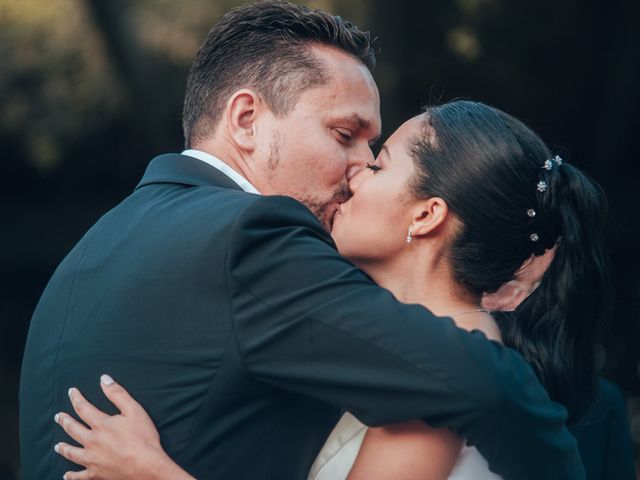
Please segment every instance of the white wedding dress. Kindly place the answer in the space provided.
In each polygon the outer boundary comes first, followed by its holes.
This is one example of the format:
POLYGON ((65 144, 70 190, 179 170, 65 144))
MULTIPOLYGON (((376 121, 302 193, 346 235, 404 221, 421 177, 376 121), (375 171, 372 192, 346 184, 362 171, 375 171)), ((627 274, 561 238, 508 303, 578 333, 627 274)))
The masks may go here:
MULTIPOLYGON (((317 457, 309 472, 308 480, 345 480, 355 460, 365 435, 367 427, 349 413, 345 413, 337 423, 317 457)), ((451 474, 448 480, 501 480, 499 476, 489 471, 487 462, 474 447, 464 446, 451 474)))

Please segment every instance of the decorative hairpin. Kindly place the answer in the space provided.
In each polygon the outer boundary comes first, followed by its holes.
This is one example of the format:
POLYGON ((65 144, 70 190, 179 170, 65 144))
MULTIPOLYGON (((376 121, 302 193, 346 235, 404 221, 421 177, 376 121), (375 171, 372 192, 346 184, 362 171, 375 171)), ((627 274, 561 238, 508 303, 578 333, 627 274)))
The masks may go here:
MULTIPOLYGON (((558 166, 561 166, 563 163, 563 159, 559 155, 555 155, 553 158, 545 160, 542 166, 543 169, 550 171, 553 169, 554 163, 558 166)), ((548 187, 547 181, 541 180, 537 182, 536 187, 537 191, 541 193, 545 192, 548 187)), ((539 242, 539 236, 536 232, 529 234, 529 238, 531 242, 539 242)), ((526 210, 526 215, 530 218, 534 218, 536 215, 536 210, 532 208, 526 210)))
POLYGON ((559 155, 555 155, 552 159, 547 159, 543 164, 542 168, 543 168, 548 171, 551 171, 554 163, 558 166, 560 166, 563 164, 563 160, 559 155))
POLYGON ((542 180, 537 183, 537 191, 541 193, 546 191, 547 189, 547 183, 544 181, 542 180))

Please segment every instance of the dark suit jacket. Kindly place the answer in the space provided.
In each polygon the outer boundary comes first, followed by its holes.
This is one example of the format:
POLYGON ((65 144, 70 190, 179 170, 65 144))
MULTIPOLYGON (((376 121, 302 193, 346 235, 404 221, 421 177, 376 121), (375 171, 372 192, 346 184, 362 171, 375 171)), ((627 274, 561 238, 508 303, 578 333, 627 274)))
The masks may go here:
POLYGON ((635 480, 634 455, 630 431, 630 425, 625 401, 616 386, 604 380, 599 380, 598 391, 594 402, 587 413, 574 424, 569 427, 572 434, 576 437, 588 480, 635 480))
POLYGON ((107 372, 124 385, 147 409, 159 429, 165 450, 195 477, 218 479, 302 479, 343 407, 371 426, 421 417, 434 426, 448 426, 475 443, 496 471, 508 478, 584 478, 575 441, 564 426, 565 410, 551 403, 533 373, 518 354, 486 340, 485 336, 458 330, 449 319, 436 318, 421 306, 402 304, 337 253, 331 238, 310 211, 292 198, 258 196, 242 192, 229 178, 199 160, 169 153, 153 160, 135 192, 102 217, 84 236, 56 270, 34 312, 24 357, 20 393, 20 426, 23 479, 57 479, 72 466, 53 453, 53 443, 68 439, 52 420, 56 411, 71 411, 66 389, 77 385, 100 408, 114 411, 98 389, 98 376, 107 372))

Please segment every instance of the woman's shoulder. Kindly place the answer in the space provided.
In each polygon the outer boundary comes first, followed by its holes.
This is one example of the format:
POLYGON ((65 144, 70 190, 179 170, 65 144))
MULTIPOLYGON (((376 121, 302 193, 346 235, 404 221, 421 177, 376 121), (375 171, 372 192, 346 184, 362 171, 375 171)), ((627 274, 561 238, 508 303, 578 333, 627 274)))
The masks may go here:
POLYGON ((474 330, 478 330, 484 333, 488 339, 502 343, 502 339, 499 327, 492 313, 481 311, 469 315, 461 316, 458 318, 453 317, 454 323, 460 328, 471 331, 474 330))

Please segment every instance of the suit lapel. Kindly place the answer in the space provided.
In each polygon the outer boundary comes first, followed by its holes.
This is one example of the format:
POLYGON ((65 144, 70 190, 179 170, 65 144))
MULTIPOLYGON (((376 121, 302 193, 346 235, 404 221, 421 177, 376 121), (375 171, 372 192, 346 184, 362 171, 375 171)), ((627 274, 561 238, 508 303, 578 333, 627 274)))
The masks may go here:
POLYGON ((216 186, 229 189, 242 190, 237 184, 226 175, 217 169, 198 159, 184 155, 176 154, 164 154, 153 159, 148 166, 141 181, 136 188, 137 189, 150 184, 165 183, 172 183, 196 186, 216 186))

